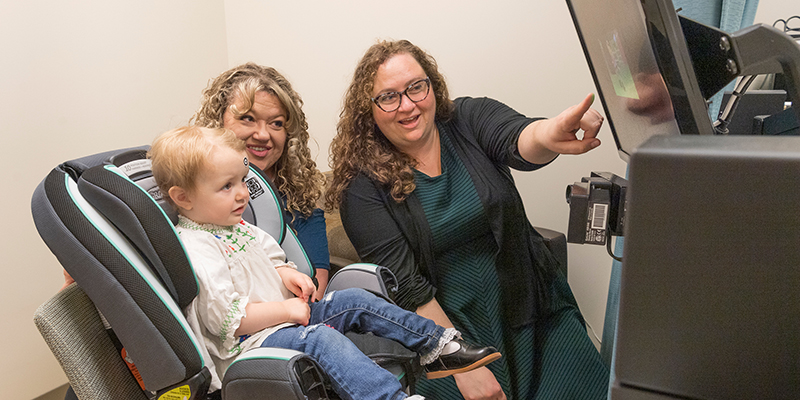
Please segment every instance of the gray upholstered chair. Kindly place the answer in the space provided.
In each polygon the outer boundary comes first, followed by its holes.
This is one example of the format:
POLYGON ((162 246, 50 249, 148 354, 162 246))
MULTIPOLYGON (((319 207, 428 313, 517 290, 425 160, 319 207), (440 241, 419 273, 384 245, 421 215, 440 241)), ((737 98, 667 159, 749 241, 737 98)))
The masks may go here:
POLYGON ((77 396, 82 399, 110 399, 115 398, 137 400, 148 400, 124 361, 108 333, 98 312, 91 300, 75 283, 58 292, 35 311, 34 322, 48 346, 61 366, 77 396))

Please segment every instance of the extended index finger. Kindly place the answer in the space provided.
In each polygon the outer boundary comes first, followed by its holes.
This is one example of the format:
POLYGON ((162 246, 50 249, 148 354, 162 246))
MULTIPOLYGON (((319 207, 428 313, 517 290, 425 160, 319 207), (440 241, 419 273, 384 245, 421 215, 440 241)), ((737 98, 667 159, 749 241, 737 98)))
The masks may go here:
POLYGON ((589 93, 577 106, 576 112, 577 110, 578 115, 582 115, 586 113, 594 102, 595 97, 594 93, 589 93))
POLYGON ((561 116, 566 124, 566 130, 571 130, 573 133, 578 131, 581 127, 581 123, 585 113, 590 109, 590 107, 594 100, 594 94, 590 93, 579 103, 569 108, 562 113, 561 116))

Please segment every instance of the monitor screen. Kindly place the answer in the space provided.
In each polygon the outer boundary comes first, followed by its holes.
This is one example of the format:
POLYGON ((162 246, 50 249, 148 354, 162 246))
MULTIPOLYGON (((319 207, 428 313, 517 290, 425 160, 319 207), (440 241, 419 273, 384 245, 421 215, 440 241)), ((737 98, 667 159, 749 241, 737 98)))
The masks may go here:
POLYGON ((621 158, 627 162, 632 151, 652 135, 711 134, 713 130, 704 99, 698 87, 678 18, 670 0, 611 0, 602 2, 595 0, 567 0, 568 5, 621 158))

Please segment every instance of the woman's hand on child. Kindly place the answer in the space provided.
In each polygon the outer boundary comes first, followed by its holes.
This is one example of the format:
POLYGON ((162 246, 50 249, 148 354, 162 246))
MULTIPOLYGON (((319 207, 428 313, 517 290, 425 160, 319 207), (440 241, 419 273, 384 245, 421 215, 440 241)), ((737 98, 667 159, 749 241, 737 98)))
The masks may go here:
POLYGON ((299 324, 303 326, 308 325, 310 317, 310 308, 307 302, 298 297, 296 298, 288 299, 282 302, 287 313, 288 318, 288 322, 299 324))

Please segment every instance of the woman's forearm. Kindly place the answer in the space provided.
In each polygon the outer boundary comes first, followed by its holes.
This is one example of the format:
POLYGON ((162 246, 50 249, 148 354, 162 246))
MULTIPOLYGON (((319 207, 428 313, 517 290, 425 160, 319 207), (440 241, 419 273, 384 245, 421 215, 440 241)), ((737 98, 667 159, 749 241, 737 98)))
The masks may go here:
POLYGON ((316 300, 321 300, 325 293, 329 280, 329 270, 317 269, 316 272, 316 277, 318 286, 315 295, 316 300))
POLYGON ((453 325, 441 307, 438 302, 435 298, 429 302, 421 306, 416 309, 416 313, 419 315, 432 320, 437 324, 446 328, 452 328, 453 325))

